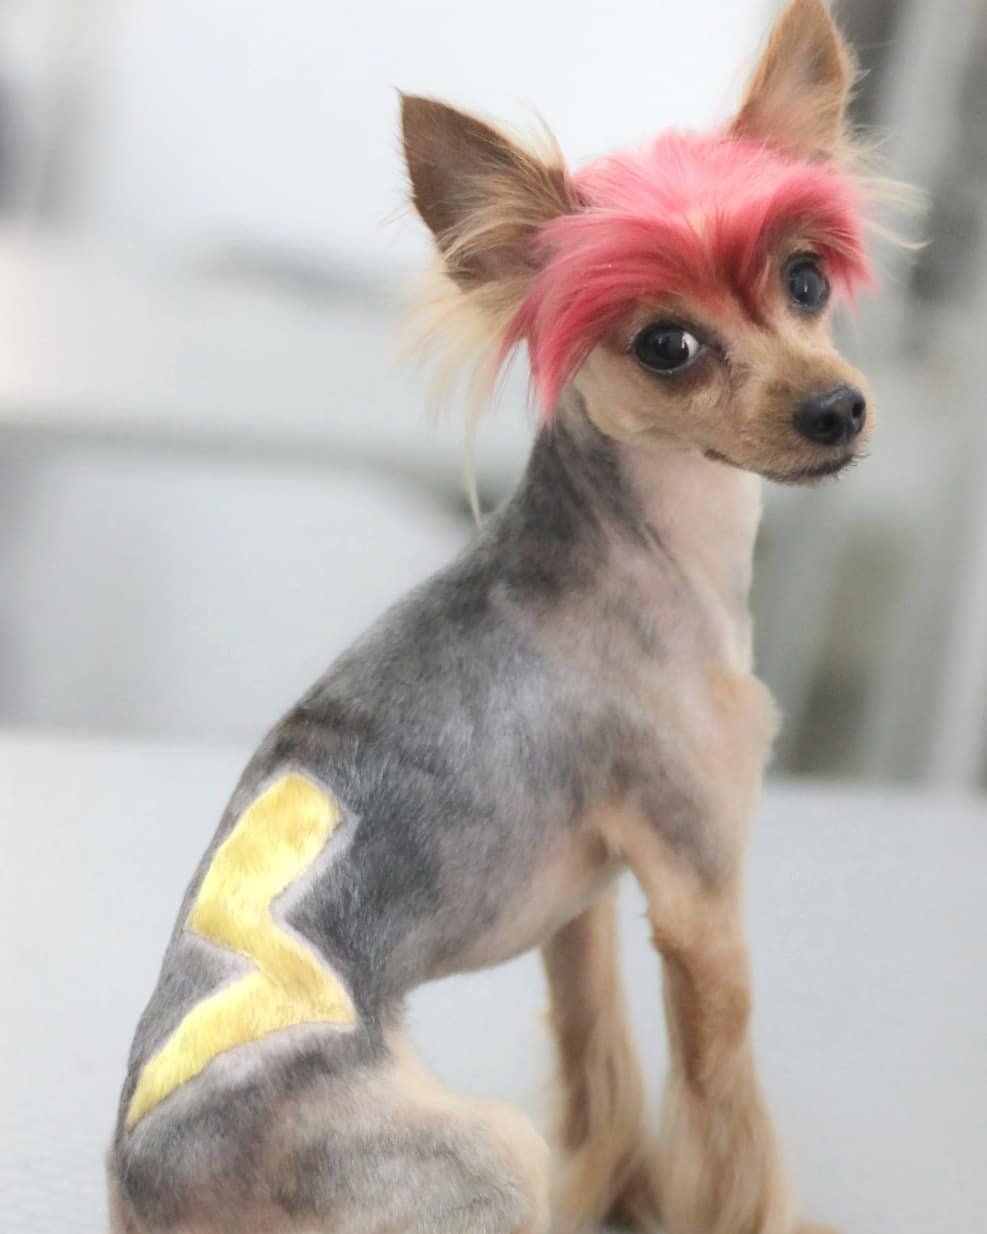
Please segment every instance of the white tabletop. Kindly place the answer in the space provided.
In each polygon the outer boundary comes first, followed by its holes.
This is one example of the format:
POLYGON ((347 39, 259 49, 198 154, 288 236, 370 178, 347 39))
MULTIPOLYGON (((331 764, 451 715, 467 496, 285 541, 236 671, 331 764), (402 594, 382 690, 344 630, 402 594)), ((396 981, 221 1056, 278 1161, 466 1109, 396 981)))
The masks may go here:
MULTIPOLYGON (((750 884, 750 911, 757 975, 757 1040, 765 1077, 807 1210, 853 1234, 970 1234, 985 1228, 982 1178, 987 1151, 987 919, 982 909, 987 878, 987 807, 983 802, 908 794, 774 785, 769 791, 757 827, 750 884)), ((245 753, 7 736, 0 738, 0 925, 3 935, 4 1010, 0 1079, 0 1229, 16 1234, 105 1232, 102 1165, 131 1031, 148 992, 186 880, 211 832, 245 753)), ((494 972, 447 980, 420 992, 413 1004, 413 1035, 443 1078, 460 1089, 511 1098, 539 1116, 551 1067, 542 1019, 543 991, 535 957, 527 956, 494 972)), ((664 1060, 658 1005, 658 975, 634 888, 626 886, 623 899, 627 982, 650 1081, 657 1088, 664 1060)))

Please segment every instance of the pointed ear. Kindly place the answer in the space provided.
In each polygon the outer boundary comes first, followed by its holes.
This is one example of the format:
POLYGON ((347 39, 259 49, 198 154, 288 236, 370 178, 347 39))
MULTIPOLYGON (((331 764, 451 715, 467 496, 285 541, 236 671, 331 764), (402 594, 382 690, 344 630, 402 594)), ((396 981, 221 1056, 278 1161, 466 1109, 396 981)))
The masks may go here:
POLYGON ((855 57, 835 23, 824 0, 790 0, 775 25, 732 127, 734 133, 771 144, 800 159, 820 161, 836 160, 848 142, 846 112, 856 73, 855 57))
POLYGON ((495 279, 533 272, 535 259, 530 244, 540 226, 571 209, 566 174, 557 151, 547 160, 518 146, 485 123, 432 99, 401 95, 404 152, 411 183, 413 203, 434 237, 450 274, 459 284, 472 286, 495 279))

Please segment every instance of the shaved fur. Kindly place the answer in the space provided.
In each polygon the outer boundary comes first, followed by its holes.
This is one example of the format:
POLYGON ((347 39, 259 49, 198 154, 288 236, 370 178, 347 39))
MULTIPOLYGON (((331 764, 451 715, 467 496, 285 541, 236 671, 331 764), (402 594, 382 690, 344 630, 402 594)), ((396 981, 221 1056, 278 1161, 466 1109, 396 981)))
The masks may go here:
POLYGON ((825 1234, 800 1219, 752 1056, 750 971, 742 902, 744 852, 777 722, 771 696, 752 673, 749 595, 762 478, 808 483, 853 463, 871 431, 861 379, 830 342, 827 289, 861 281, 866 265, 843 155, 852 59, 822 0, 789 0, 733 126, 641 158, 597 164, 595 178, 569 177, 557 152, 526 151, 497 129, 433 100, 403 99, 404 143, 414 203, 435 240, 446 283, 494 373, 514 342, 528 342, 538 382, 540 345, 578 325, 538 389, 552 393, 520 485, 460 556, 384 614, 274 726, 250 761, 189 885, 130 1054, 109 1161, 112 1234, 547 1234, 580 1234, 606 1218, 655 1234, 825 1234), (423 982, 500 962, 541 946, 558 1057, 557 1161, 527 1119, 503 1106, 450 1094, 417 1061, 402 1031, 406 997, 423 982), (625 870, 641 885, 659 963, 670 1049, 666 1091, 653 1137, 621 986, 613 886, 625 870), (639 345, 652 332, 672 331, 686 359, 667 370, 639 345), (622 244, 656 201, 687 215, 645 229, 641 248, 622 244), (607 236, 581 250, 571 235, 598 228, 607 236), (613 220, 621 201, 635 217, 613 220))

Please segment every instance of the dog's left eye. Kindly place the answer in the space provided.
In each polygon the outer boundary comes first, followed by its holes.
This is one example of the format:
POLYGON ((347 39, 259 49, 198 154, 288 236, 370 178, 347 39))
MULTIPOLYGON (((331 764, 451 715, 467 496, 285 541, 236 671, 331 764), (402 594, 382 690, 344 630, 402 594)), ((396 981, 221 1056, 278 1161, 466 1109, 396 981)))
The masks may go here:
POLYGON ((632 344, 632 349, 640 364, 648 370, 665 374, 671 374, 688 366, 700 351, 702 345, 695 336, 680 326, 669 323, 654 323, 643 328, 635 337, 632 344))
POLYGON ((829 299, 830 285, 818 262, 814 257, 798 256, 791 261, 786 270, 786 285, 791 302, 801 310, 811 312, 820 310, 829 299))

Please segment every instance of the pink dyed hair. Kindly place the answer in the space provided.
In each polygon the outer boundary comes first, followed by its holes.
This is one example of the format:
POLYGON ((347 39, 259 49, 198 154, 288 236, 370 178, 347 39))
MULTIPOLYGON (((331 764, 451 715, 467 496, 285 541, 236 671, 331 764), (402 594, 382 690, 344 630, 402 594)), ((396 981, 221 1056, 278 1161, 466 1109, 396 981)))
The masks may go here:
POLYGON ((522 340, 528 343, 534 386, 545 416, 551 415, 559 394, 594 345, 644 298, 685 292, 711 303, 733 294, 754 314, 765 289, 772 246, 787 234, 798 233, 822 259, 835 292, 848 296, 872 277, 863 242, 863 207, 854 179, 827 165, 793 160, 755 141, 726 134, 702 135, 670 131, 640 150, 601 158, 576 175, 571 183, 577 209, 542 226, 534 243, 540 271, 508 327, 501 356, 502 361, 522 340))

